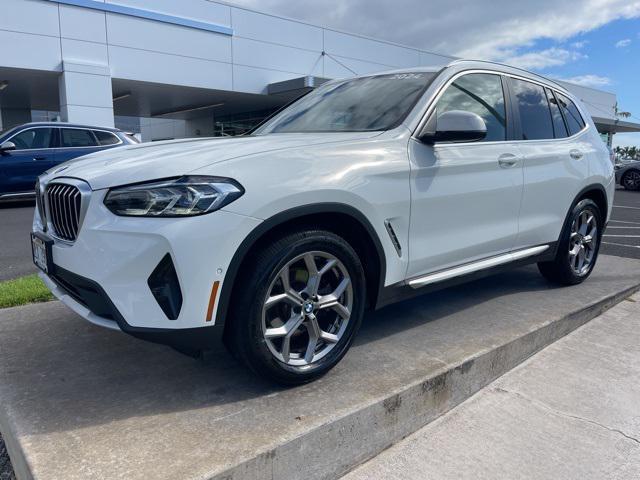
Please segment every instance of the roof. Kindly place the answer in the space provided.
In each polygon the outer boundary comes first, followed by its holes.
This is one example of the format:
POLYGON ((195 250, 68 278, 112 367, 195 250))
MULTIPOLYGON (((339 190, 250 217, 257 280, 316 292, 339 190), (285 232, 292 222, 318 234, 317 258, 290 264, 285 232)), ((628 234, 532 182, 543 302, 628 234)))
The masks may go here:
POLYGON ((640 132, 640 124, 632 122, 625 121, 617 119, 616 120, 608 118, 592 116, 594 122, 598 128, 598 130, 604 132, 619 133, 640 132))
POLYGON ((33 126, 48 127, 70 127, 77 128, 96 129, 109 131, 114 132, 122 132, 118 128, 99 126, 94 125, 78 124, 66 122, 30 122, 15 127, 13 128, 35 127, 33 126))

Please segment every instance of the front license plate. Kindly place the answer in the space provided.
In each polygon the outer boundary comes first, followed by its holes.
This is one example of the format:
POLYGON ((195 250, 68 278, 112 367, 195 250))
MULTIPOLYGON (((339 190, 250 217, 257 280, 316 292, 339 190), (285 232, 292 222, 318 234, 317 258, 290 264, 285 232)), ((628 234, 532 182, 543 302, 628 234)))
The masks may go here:
POLYGON ((46 273, 50 273, 51 257, 51 250, 50 246, 52 241, 45 238, 35 233, 31 233, 31 241, 33 261, 36 266, 46 273))

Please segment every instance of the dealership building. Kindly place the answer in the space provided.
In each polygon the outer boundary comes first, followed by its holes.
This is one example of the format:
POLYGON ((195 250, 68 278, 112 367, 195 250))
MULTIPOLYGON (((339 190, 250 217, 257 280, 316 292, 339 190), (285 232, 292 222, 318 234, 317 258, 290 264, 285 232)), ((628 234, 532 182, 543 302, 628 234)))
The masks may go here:
MULTIPOLYGON (((4 46, 0 64, 0 102, 2 129, 30 121, 57 120, 101 126, 114 126, 140 134, 145 141, 199 136, 232 135, 244 132, 279 107, 326 80, 413 66, 440 66, 449 63, 454 57, 357 35, 208 0, 2 0, 4 14, 0 18, 0 43, 4 46)), ((615 114, 616 94, 566 83, 566 87, 584 101, 605 141, 610 142, 614 132, 640 132, 640 125, 618 119, 615 114)))

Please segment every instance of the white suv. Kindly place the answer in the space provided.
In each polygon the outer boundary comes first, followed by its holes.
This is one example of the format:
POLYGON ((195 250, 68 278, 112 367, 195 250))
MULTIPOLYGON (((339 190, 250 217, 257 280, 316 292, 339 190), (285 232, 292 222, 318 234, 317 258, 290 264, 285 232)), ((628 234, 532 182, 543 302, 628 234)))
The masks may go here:
POLYGON ((186 140, 130 146, 84 157, 40 176, 32 239, 34 261, 43 269, 42 278, 59 299, 90 322, 195 354, 213 346, 218 332, 233 353, 255 371, 283 383, 301 383, 317 377, 335 365, 350 347, 365 311, 434 289, 517 265, 536 262, 545 278, 564 285, 581 283, 593 270, 602 233, 610 214, 614 189, 614 167, 591 119, 578 100, 556 83, 517 69, 485 62, 457 61, 440 70, 419 68, 331 81, 281 111, 249 135, 233 138, 186 140))

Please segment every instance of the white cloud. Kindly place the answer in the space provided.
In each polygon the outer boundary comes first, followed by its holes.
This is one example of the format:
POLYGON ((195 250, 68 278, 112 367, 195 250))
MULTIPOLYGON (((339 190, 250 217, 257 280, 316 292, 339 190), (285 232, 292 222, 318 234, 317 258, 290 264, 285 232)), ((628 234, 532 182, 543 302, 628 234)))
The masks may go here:
POLYGON ((587 74, 566 78, 556 78, 560 80, 580 85, 590 87, 602 87, 611 85, 611 79, 607 77, 591 74, 587 74))
POLYGON ((581 49, 585 47, 589 42, 588 40, 584 40, 582 41, 578 41, 571 43, 571 47, 575 49, 581 49))
POLYGON ((623 39, 615 43, 615 47, 618 48, 623 48, 629 46, 632 42, 632 40, 628 38, 627 39, 623 39))
POLYGON ((501 61, 508 59, 524 64, 541 65, 557 65, 579 58, 575 52, 580 46, 574 45, 555 51, 559 54, 554 60, 549 52, 536 52, 538 58, 530 56, 518 60, 520 49, 542 39, 563 41, 597 28, 614 20, 640 17, 640 0, 539 0, 535 2, 506 0, 496 0, 489 2, 474 0, 394 0, 322 0, 234 0, 238 4, 342 30, 384 39, 444 54, 501 61), (568 55, 559 50, 569 51, 568 55))
POLYGON ((507 64, 526 69, 540 70, 549 67, 564 65, 566 62, 587 58, 587 56, 577 51, 572 51, 561 48, 551 47, 553 48, 516 55, 502 59, 507 64))

